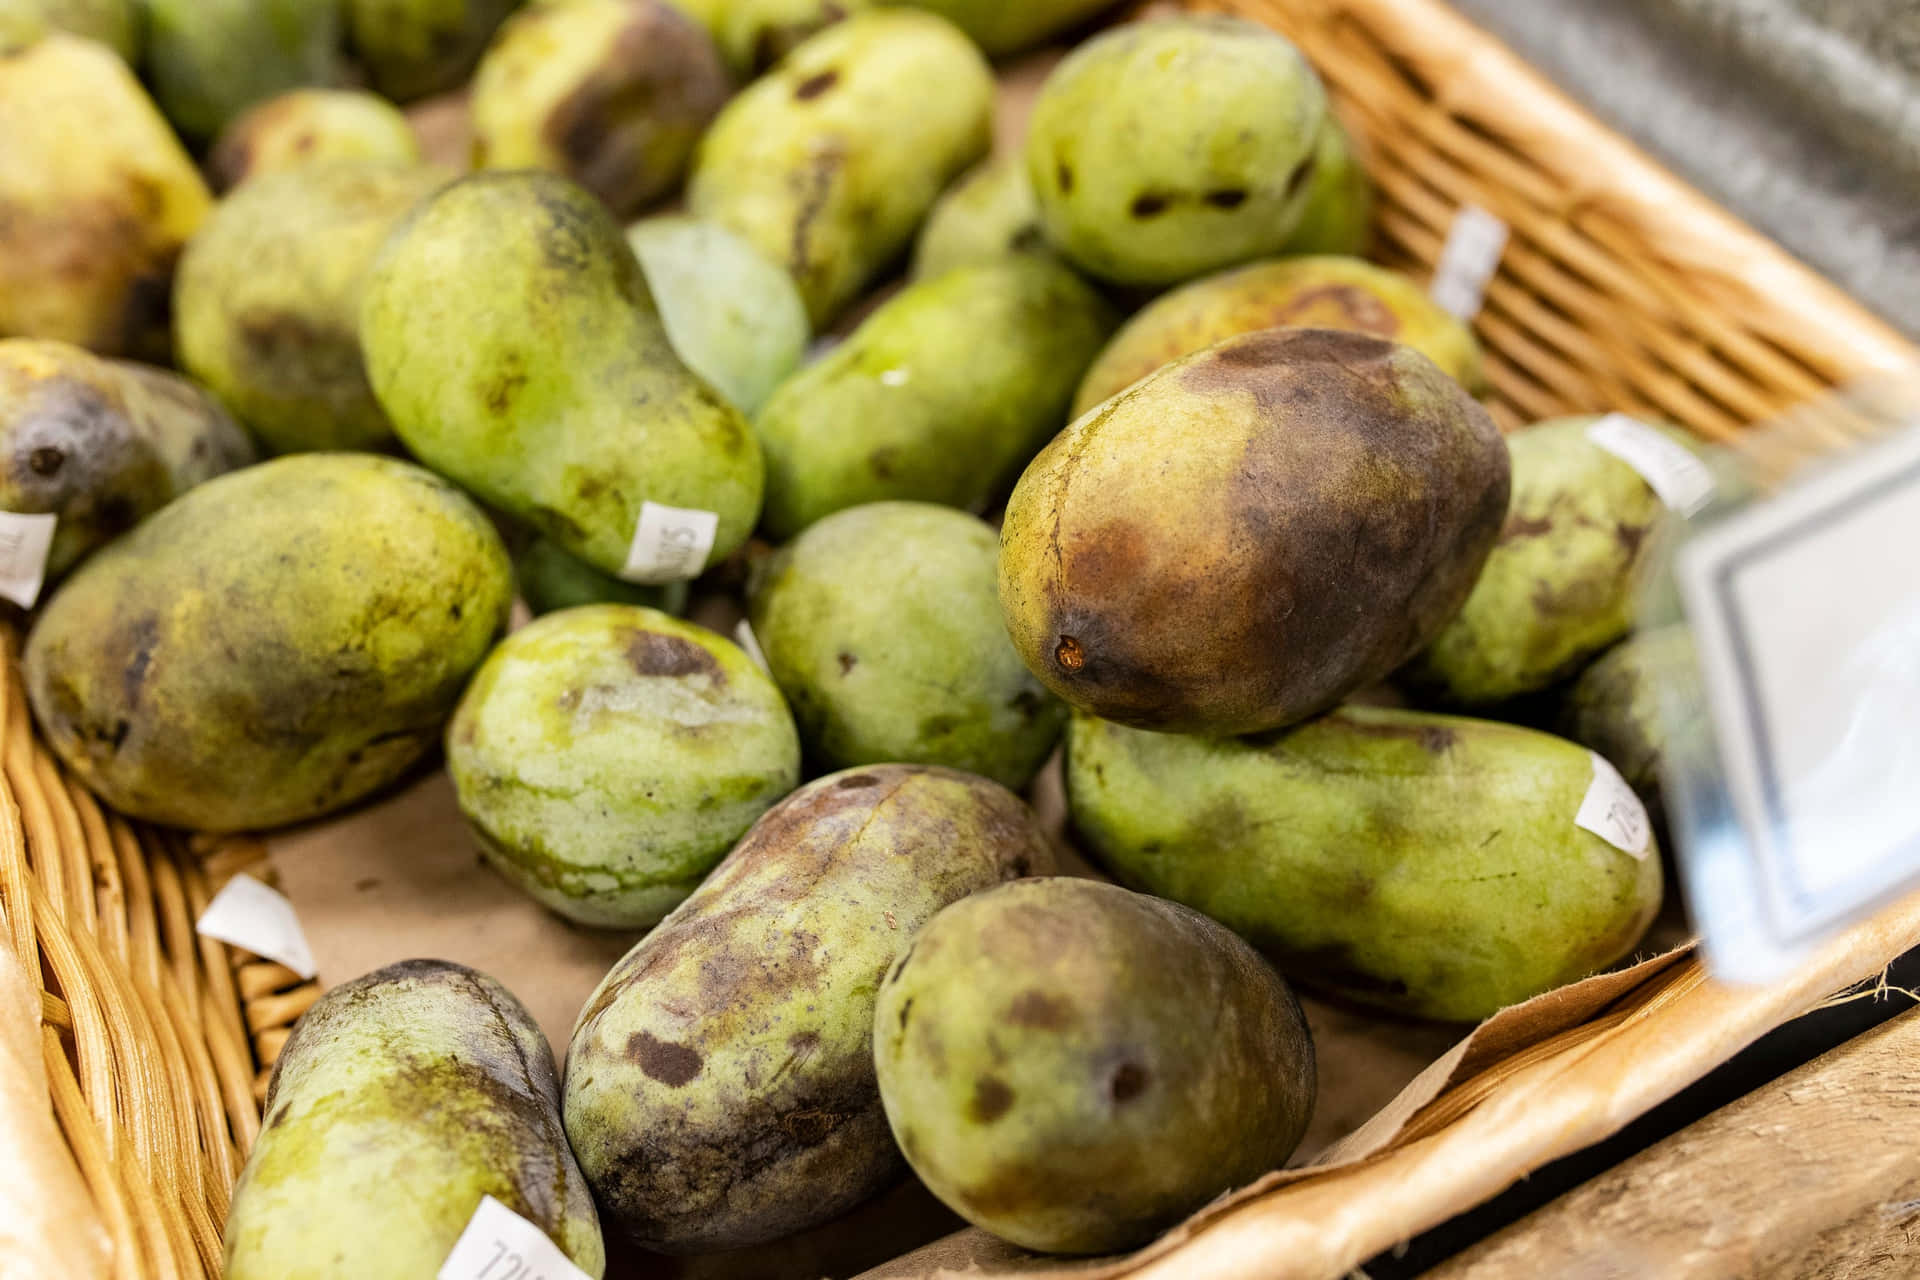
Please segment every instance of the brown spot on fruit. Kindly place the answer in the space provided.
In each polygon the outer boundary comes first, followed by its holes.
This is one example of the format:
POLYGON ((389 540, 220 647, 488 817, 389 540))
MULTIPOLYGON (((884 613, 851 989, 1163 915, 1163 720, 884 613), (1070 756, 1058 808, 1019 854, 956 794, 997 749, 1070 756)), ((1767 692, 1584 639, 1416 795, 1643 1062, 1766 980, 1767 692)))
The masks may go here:
POLYGON ((697 643, 675 635, 636 630, 630 633, 626 654, 629 664, 637 675, 648 677, 675 677, 699 674, 718 677, 721 671, 713 656, 697 643))
POLYGON ((1061 194, 1069 194, 1073 191, 1075 183, 1074 173, 1069 164, 1062 160, 1056 162, 1056 182, 1061 194))
POLYGON ((1500 535, 1502 542, 1540 536, 1550 533, 1555 526, 1553 521, 1546 517, 1530 517, 1515 515, 1508 520, 1500 535))
POLYGON ((848 675, 857 664, 857 658, 851 653, 843 651, 837 654, 837 662, 842 676, 848 675))
POLYGON ((1223 210, 1232 210, 1243 204, 1249 195, 1244 188, 1228 188, 1207 192, 1203 198, 1204 203, 1211 207, 1223 210))
POLYGON ((1109 1097, 1115 1104, 1123 1104, 1139 1096, 1147 1088, 1150 1078, 1148 1071, 1141 1065, 1131 1062, 1123 1062, 1115 1069, 1110 1078, 1108 1088, 1109 1097))
POLYGON ((836 785, 836 789, 844 790, 861 788, 876 785, 878 780, 874 775, 863 773, 859 773, 842 778, 836 785))
POLYGON ((37 475, 43 477, 50 477, 57 473, 66 461, 65 451, 52 447, 40 447, 31 451, 28 461, 30 469, 37 475))
POLYGON ((1131 216, 1143 220, 1157 216, 1169 207, 1170 198, 1164 195, 1155 193, 1143 193, 1134 199, 1130 207, 1131 216))
POLYGON ((675 1089, 685 1085, 698 1075, 703 1064, 702 1056, 688 1045, 661 1040, 646 1032, 639 1032, 628 1039, 627 1053, 648 1077, 675 1089))
POLYGON ((1085 655, 1078 641, 1073 636, 1062 636, 1055 648, 1055 659, 1059 666, 1068 672, 1077 672, 1085 666, 1085 655))
POLYGON ((1014 1100, 1014 1095, 1010 1087, 996 1077, 982 1076, 975 1081, 973 1094, 969 1104, 969 1116, 975 1122, 981 1124, 991 1124, 1005 1114, 1010 1108, 1014 1100))
POLYGON ((795 100, 809 101, 822 95, 835 86, 840 78, 839 70, 830 68, 809 77, 798 84, 794 91, 795 100))
POLYGON ((1359 736, 1392 739, 1410 739, 1418 742, 1421 748, 1431 754, 1443 754, 1457 742, 1457 731, 1443 725, 1381 722, 1342 716, 1345 729, 1359 736))
POLYGON ((1006 1020, 1012 1025, 1035 1029, 1058 1030, 1068 1026, 1074 1019, 1073 1007, 1069 1002, 1037 990, 1028 990, 1017 996, 1009 1008, 1006 1020))

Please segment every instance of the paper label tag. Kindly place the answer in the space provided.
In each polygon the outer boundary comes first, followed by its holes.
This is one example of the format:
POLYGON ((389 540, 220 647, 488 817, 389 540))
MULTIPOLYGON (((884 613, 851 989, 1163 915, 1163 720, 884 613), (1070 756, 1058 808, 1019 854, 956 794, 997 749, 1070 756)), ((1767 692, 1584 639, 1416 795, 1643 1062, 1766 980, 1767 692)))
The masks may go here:
POLYGON ((696 578, 703 569, 716 539, 719 515, 708 510, 678 508, 648 501, 644 502, 621 579, 638 584, 663 584, 696 578))
POLYGON ((1500 219, 1475 205, 1467 204, 1459 209, 1451 225, 1436 268, 1429 294, 1440 307, 1464 322, 1472 320, 1481 310, 1485 289, 1495 274, 1509 238, 1509 227, 1500 219))
POLYGON ((1920 885, 1920 732, 1920 559, 1910 553, 1920 542, 1920 427, 1822 464, 1777 494, 1710 522, 1679 549, 1672 571, 1698 656, 1698 729, 1673 735, 1667 788, 1689 893, 1719 977, 1762 982, 1836 930, 1920 885))
POLYGON ((57 522, 57 515, 0 512, 0 596, 28 609, 35 604, 43 584, 46 562, 57 522))
POLYGON ((1591 442, 1636 470, 1668 508, 1690 518, 1705 508, 1715 497, 1716 483, 1711 469, 1697 455, 1663 433, 1625 414, 1610 414, 1590 426, 1586 434, 1591 442))
POLYGON ((241 873, 228 882, 212 900, 196 922, 196 931, 285 965, 307 980, 317 975, 310 948, 292 906, 285 896, 258 880, 241 873))
POLYGON ((737 643, 749 657, 763 672, 771 676, 771 668, 752 628, 749 621, 743 618, 736 625, 733 633, 737 643))
POLYGON ((589 1274, 574 1264, 540 1229, 489 1194, 481 1200, 465 1229, 436 1274, 436 1280, 590 1280, 589 1274))
POLYGON ((1592 778, 1575 818, 1575 825, 1601 837, 1616 848, 1638 860, 1645 860, 1651 849, 1651 822, 1642 802, 1613 765, 1597 753, 1589 752, 1592 763, 1592 778))

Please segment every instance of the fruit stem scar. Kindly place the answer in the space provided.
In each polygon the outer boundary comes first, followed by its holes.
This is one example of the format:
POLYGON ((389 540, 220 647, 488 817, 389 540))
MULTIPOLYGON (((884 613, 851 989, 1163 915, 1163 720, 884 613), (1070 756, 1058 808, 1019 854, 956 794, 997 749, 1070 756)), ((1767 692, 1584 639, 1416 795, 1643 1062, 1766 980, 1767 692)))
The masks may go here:
POLYGON ((1070 636, 1061 636, 1055 651, 1056 662, 1064 669, 1070 671, 1078 671, 1084 666, 1085 660, 1084 652, 1076 639, 1070 636))

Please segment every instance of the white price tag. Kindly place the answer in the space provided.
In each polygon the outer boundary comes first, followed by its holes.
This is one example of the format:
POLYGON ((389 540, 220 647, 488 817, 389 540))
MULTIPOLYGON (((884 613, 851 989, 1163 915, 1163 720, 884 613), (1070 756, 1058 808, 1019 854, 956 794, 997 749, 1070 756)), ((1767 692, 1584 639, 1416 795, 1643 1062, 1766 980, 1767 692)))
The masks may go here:
POLYGON ((1592 778, 1575 818, 1575 825, 1601 837, 1616 848, 1638 860, 1645 860, 1651 849, 1651 822, 1642 802, 1612 764, 1597 753, 1591 753, 1592 778))
POLYGON ((752 628, 749 621, 743 618, 735 625, 734 634, 736 641, 749 657, 763 672, 771 676, 771 668, 752 628))
POLYGON ((539 1228, 488 1194, 481 1200, 465 1229, 436 1275, 436 1280, 590 1280, 589 1274, 574 1264, 539 1228))
POLYGON ((35 604, 43 584, 46 561, 57 522, 57 515, 0 512, 0 596, 28 609, 35 604))
POLYGON ((1459 208, 1451 225, 1436 268, 1429 294, 1440 307, 1464 322, 1472 320, 1481 310, 1485 289, 1495 274, 1509 238, 1509 228, 1501 219, 1470 203, 1459 208))
POLYGON ((678 508, 648 501, 644 502, 621 579, 642 584, 661 584, 692 579, 703 570, 716 538, 719 515, 708 510, 678 508))
POLYGON ((1768 981, 1836 930, 1920 884, 1920 556, 1920 428, 1912 428, 1821 466, 1787 489, 1707 525, 1678 550, 1673 574, 1699 656, 1698 729, 1677 735, 1669 755, 1669 796, 1692 904, 1717 975, 1736 981, 1768 981))
POLYGON ((281 893, 243 873, 230 880, 211 901, 196 923, 196 931, 285 965, 307 980, 315 977, 316 971, 310 948, 290 902, 281 893))
POLYGON ((1634 469, 1657 494, 1665 506, 1689 518, 1711 503, 1717 489, 1713 473, 1705 462, 1689 449, 1659 431, 1625 414, 1610 414, 1590 426, 1586 433, 1590 441, 1634 469))

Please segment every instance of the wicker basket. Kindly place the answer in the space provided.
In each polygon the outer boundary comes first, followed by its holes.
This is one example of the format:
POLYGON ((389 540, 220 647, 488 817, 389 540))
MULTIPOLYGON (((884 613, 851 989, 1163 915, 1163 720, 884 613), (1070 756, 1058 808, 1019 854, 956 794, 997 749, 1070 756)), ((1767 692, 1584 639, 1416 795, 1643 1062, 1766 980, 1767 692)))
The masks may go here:
MULTIPOLYGON (((1190 7, 1247 15, 1289 34, 1322 70, 1382 189, 1377 256, 1420 277, 1432 266, 1456 207, 1470 201, 1504 218, 1514 235, 1476 326, 1489 352, 1493 412, 1504 427, 1566 412, 1616 409, 1669 419, 1718 440, 1863 372, 1904 367, 1917 354, 1899 335, 1595 122, 1506 50, 1436 0, 1194 0, 1190 7)), ((43 987, 44 1045, 56 1115, 116 1246, 117 1277, 217 1277, 221 1232, 233 1178, 258 1128, 263 1081, 291 1026, 320 990, 283 968, 194 935, 191 922, 218 886, 240 869, 266 876, 263 844, 251 839, 206 841, 142 827, 107 812, 68 778, 33 735, 16 668, 18 636, 6 634, 0 710, 4 736, 0 789, 0 930, 43 987)), ((1702 999, 1699 964, 1687 957, 1575 1038, 1621 1037, 1675 1003, 1702 999)), ((1533 1057, 1434 1099, 1400 1145, 1436 1141, 1533 1057)), ((1157 1251, 1153 1272, 1212 1247, 1217 1263, 1220 1232, 1208 1231, 1157 1251)), ((1808 988, 1766 1006, 1776 1022, 1829 992, 1808 988)), ((1333 1214, 1343 1190, 1294 1181, 1333 1214)))

